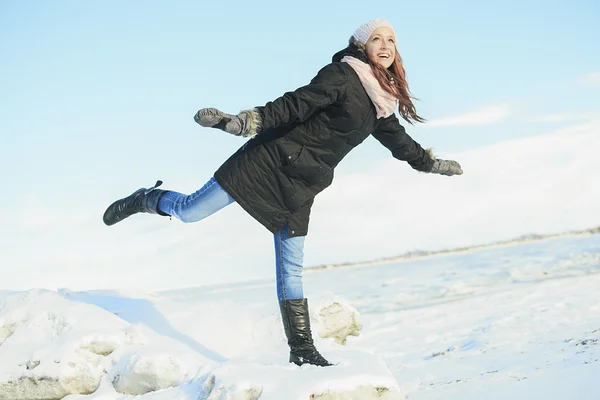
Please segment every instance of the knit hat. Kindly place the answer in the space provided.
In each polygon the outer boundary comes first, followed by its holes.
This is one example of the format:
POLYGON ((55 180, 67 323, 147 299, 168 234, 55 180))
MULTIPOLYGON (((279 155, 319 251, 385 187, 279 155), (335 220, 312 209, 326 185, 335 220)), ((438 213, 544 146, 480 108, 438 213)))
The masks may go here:
POLYGON ((366 23, 362 25, 354 32, 353 36, 355 40, 364 45, 366 44, 373 31, 377 28, 383 26, 387 27, 394 31, 394 30, 390 22, 382 19, 376 19, 366 23))

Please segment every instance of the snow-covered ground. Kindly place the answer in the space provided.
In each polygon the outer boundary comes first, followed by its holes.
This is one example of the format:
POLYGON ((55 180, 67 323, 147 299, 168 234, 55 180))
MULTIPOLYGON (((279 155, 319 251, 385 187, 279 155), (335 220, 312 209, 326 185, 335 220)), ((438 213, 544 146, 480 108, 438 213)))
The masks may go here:
POLYGON ((325 368, 287 365, 287 350, 273 284, 271 280, 157 292, 96 291, 86 292, 35 290, 20 292, 0 292, 0 399, 226 399, 408 399, 412 400, 531 399, 600 399, 600 295, 600 234, 560 238, 388 264, 306 271, 304 283, 312 314, 316 343, 322 354, 337 366, 325 368))

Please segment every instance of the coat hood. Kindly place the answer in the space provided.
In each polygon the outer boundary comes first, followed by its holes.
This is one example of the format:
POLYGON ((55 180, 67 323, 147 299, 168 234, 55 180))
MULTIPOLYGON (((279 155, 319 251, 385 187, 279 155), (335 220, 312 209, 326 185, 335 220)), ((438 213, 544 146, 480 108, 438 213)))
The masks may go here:
POLYGON ((332 62, 340 62, 344 56, 351 56, 356 58, 368 64, 368 60, 366 54, 357 46, 353 43, 350 43, 347 47, 341 50, 334 54, 332 58, 332 62))

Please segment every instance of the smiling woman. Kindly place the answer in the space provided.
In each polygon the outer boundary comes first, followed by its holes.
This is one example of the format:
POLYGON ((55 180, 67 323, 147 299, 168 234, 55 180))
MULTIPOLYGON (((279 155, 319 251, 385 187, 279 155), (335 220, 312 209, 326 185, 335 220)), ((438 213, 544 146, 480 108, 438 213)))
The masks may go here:
POLYGON ((396 38, 391 24, 384 20, 373 20, 359 27, 353 35, 348 46, 334 55, 331 63, 322 68, 310 83, 261 106, 232 115, 213 108, 204 108, 198 111, 193 119, 202 126, 220 129, 233 135, 251 138, 216 171, 213 177, 198 191, 190 195, 156 189, 162 182, 149 189, 143 188, 109 206, 104 215, 104 222, 111 226, 138 212, 174 216, 184 222, 200 221, 235 201, 261 224, 274 234, 278 298, 284 327, 290 349, 289 361, 301 365, 307 363, 322 366, 332 365, 315 349, 312 337, 307 299, 303 295, 302 276, 304 240, 308 232, 309 218, 315 197, 332 183, 336 166, 351 150, 371 135, 388 148, 396 159, 404 161, 417 171, 451 176, 463 174, 458 162, 437 159, 409 136, 395 115, 396 110, 408 123, 424 121, 417 114, 406 82, 404 69, 395 44, 396 38))
MULTIPOLYGON (((399 103, 399 111, 402 117, 409 123, 413 120, 419 122, 426 122, 416 112, 409 89, 405 71, 402 60, 396 46, 396 37, 393 28, 389 22, 384 20, 374 20, 360 27, 350 39, 350 44, 358 49, 367 56, 360 61, 368 63, 371 67, 371 73, 377 80, 380 86, 399 103)), ((359 64, 354 64, 356 68, 362 66, 359 64)))
POLYGON ((386 26, 381 26, 374 30, 366 45, 366 53, 369 59, 376 62, 386 69, 390 67, 394 61, 396 53, 395 43, 396 41, 394 31, 390 28, 386 26))

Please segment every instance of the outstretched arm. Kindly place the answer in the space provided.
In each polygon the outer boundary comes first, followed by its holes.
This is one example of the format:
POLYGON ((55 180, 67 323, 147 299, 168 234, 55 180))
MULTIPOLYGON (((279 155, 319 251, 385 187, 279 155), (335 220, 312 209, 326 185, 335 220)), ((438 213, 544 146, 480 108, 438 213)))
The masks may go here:
POLYGON ((426 150, 408 135, 396 116, 393 115, 382 120, 373 135, 378 141, 391 151, 393 156, 397 159, 408 162, 413 169, 424 172, 440 174, 449 176, 454 175, 461 175, 463 172, 460 165, 456 161, 436 159, 431 149, 426 150))
POLYGON ((346 89, 347 77, 340 63, 333 63, 322 68, 309 84, 287 93, 263 106, 241 112, 237 115, 226 114, 215 108, 207 108, 199 110, 194 117, 195 121, 203 126, 217 128, 238 136, 252 136, 261 131, 307 120, 313 114, 319 110, 338 101, 343 95, 346 89))
POLYGON ((434 160, 431 153, 422 148, 420 144, 413 140, 406 132, 404 128, 399 121, 395 114, 380 121, 377 129, 372 135, 383 145, 390 150, 394 158, 399 160, 408 162, 414 169, 424 172, 430 172, 433 166, 434 160))

